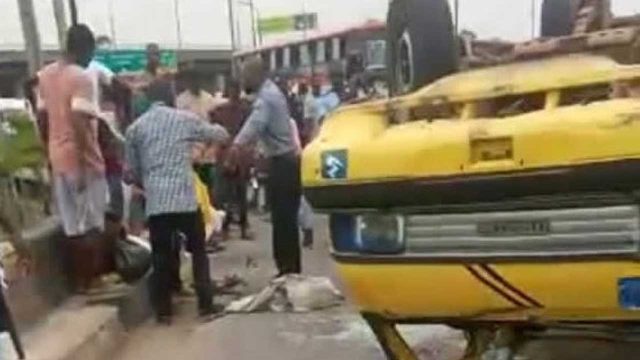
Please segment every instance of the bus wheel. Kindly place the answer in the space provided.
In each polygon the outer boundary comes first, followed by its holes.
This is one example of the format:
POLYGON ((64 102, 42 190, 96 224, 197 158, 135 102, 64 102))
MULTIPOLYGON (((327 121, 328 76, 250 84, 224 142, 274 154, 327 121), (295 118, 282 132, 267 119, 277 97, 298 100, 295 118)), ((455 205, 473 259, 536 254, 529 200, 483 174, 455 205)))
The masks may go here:
POLYGON ((574 23, 580 4, 580 0, 545 0, 542 5, 541 16, 541 31, 540 35, 543 37, 553 37, 569 35, 573 33, 574 23))
POLYGON ((418 360, 418 358, 414 352, 402 337, 395 325, 395 324, 375 314, 362 313, 363 318, 367 323, 376 337, 383 351, 389 360, 418 360))
POLYGON ((458 67, 458 53, 448 0, 393 0, 390 4, 387 21, 388 43, 388 71, 392 94, 397 95, 413 91, 448 74, 455 72, 458 67))

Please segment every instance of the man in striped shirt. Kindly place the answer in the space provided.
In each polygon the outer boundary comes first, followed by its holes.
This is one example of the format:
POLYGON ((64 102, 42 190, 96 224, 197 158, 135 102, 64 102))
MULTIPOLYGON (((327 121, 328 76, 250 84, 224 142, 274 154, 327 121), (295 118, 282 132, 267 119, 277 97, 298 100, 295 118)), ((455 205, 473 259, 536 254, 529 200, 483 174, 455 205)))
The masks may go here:
POLYGON ((134 181, 144 190, 146 199, 146 215, 148 219, 153 256, 152 297, 158 321, 162 323, 170 323, 172 314, 171 301, 171 290, 173 283, 176 247, 175 237, 178 232, 184 234, 187 240, 187 247, 193 256, 193 270, 200 316, 206 317, 215 312, 212 300, 212 287, 205 247, 205 234, 203 221, 198 212, 191 159, 191 150, 194 143, 222 144, 227 140, 228 134, 224 128, 201 121, 196 115, 175 109, 171 83, 156 82, 147 91, 147 96, 153 104, 151 108, 130 126, 126 134, 126 154, 128 166, 134 181))

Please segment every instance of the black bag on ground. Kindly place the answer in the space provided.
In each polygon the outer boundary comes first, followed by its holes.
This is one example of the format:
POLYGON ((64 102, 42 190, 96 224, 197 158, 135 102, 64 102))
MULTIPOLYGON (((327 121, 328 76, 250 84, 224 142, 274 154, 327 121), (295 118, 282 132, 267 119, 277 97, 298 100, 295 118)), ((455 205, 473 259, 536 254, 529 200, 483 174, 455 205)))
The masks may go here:
POLYGON ((148 244, 137 238, 128 236, 130 237, 121 237, 116 241, 115 252, 115 261, 116 271, 126 283, 131 283, 137 281, 145 275, 151 266, 151 250, 148 244))

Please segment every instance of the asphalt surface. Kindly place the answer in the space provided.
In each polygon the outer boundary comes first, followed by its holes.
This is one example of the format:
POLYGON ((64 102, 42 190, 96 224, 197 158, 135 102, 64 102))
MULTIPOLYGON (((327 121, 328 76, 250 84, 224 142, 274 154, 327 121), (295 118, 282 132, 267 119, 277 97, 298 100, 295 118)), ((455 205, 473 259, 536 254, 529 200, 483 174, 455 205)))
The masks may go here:
MULTIPOLYGON (((359 317, 357 311, 347 302, 339 307, 324 311, 303 314, 267 313, 240 315, 232 315, 204 324, 197 321, 194 299, 183 299, 177 302, 177 316, 172 327, 159 326, 152 321, 128 335, 127 344, 115 358, 122 360, 172 360, 176 359, 205 360, 381 360, 385 359, 369 329, 359 317)), ((213 277, 219 278, 232 274, 240 275, 249 285, 241 290, 245 294, 257 292, 265 286, 276 272, 271 259, 270 224, 260 218, 253 218, 253 228, 256 233, 256 240, 252 242, 232 240, 226 244, 227 250, 211 257, 213 277)), ((556 339, 530 342, 524 346, 525 357, 516 357, 525 360, 623 360, 640 359, 640 346, 635 344, 615 345, 606 341, 556 339)), ((460 360, 465 343, 460 333, 443 326, 413 326, 400 329, 419 355, 421 360, 460 360)), ((334 266, 329 255, 326 220, 320 216, 317 221, 315 248, 304 252, 304 270, 306 274, 330 277, 341 290, 345 290, 336 275, 334 266)), ((227 302, 233 298, 225 297, 219 300, 227 302)))
MULTIPOLYGON (((122 360, 162 359, 253 360, 310 360, 315 359, 350 360, 362 359, 381 360, 385 359, 368 327, 348 303, 333 309, 305 314, 284 314, 271 313, 232 315, 204 324, 197 322, 194 301, 181 299, 177 304, 178 314, 172 327, 159 326, 151 322, 130 334, 127 343, 118 358, 122 360)), ((257 239, 251 243, 233 239, 226 244, 227 250, 211 257, 213 277, 220 278, 230 274, 239 275, 248 281, 248 286, 243 289, 243 293, 250 293, 260 290, 276 272, 271 259, 270 224, 262 218, 254 218, 252 223, 257 239)), ((456 359, 462 351, 463 343, 458 333, 444 327, 408 327, 403 329, 412 343, 420 344, 424 359, 451 360, 456 359)), ((304 270, 306 274, 330 277, 341 289, 329 252, 325 220, 318 218, 315 249, 304 251, 304 270)), ((225 297, 222 301, 229 301, 230 297, 225 297)))

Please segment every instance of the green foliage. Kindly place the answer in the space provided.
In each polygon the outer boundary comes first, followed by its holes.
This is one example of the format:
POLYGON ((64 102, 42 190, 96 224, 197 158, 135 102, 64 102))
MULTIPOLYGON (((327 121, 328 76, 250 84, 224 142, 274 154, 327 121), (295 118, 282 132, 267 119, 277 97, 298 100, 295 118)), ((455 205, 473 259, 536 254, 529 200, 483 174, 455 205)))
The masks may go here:
POLYGON ((9 174, 23 168, 34 168, 43 166, 46 161, 44 149, 34 122, 26 112, 16 111, 0 112, 0 175, 5 174, 9 174))

